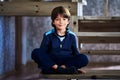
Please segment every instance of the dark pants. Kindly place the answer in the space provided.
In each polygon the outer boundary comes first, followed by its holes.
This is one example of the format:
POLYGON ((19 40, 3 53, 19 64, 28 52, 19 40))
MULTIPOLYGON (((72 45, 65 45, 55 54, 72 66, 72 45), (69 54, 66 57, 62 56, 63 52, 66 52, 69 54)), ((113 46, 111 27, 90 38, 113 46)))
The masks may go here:
POLYGON ((38 64, 39 68, 40 68, 46 73, 54 73, 54 72, 51 67, 55 64, 59 65, 59 66, 63 64, 64 65, 66 65, 66 67, 70 67, 73 66, 77 68, 75 69, 81 68, 87 65, 88 63, 88 57, 84 54, 80 54, 72 57, 66 58, 61 58, 61 60, 55 57, 51 56, 48 54, 41 52, 41 50, 39 49, 35 49, 32 51, 32 55, 31 56, 34 61, 38 64))

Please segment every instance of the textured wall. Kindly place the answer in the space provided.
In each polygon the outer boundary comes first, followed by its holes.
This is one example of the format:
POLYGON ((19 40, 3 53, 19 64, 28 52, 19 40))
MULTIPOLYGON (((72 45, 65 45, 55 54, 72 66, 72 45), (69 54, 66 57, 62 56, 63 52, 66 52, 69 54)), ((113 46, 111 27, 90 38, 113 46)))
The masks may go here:
POLYGON ((83 15, 86 16, 103 16, 104 14, 104 8, 103 10, 104 6, 103 7, 104 3, 104 0, 86 0, 87 2, 87 7, 85 4, 83 7, 83 15))
POLYGON ((2 49, 3 45, 3 30, 2 32, 3 28, 2 26, 3 24, 2 23, 3 17, 0 17, 0 25, 1 23, 0 28, 0 75, 3 71, 3 60, 4 62, 3 57, 3 47, 2 49))
MULTIPOLYGON (((86 16, 103 16, 104 14, 104 8, 103 10, 104 6, 104 0, 86 0, 87 2, 87 6, 84 6, 83 9, 83 15, 86 16)), ((119 7, 120 3, 120 0, 108 0, 108 15, 111 16, 120 16, 120 5, 119 7)))
POLYGON ((12 71, 14 69, 15 61, 15 28, 14 21, 14 17, 0 17, 0 74, 10 71, 12 71))
POLYGON ((51 25, 51 21, 50 17, 23 17, 23 27, 26 28, 26 34, 25 32, 26 36, 25 39, 26 37, 26 52, 22 54, 26 54, 27 56, 27 61, 30 61, 31 59, 31 51, 35 48, 41 47, 40 46, 43 36, 44 32, 45 32, 51 29, 52 28, 51 25))
POLYGON ((120 16, 120 5, 119 7, 120 3, 120 0, 108 0, 109 2, 109 16, 120 16))

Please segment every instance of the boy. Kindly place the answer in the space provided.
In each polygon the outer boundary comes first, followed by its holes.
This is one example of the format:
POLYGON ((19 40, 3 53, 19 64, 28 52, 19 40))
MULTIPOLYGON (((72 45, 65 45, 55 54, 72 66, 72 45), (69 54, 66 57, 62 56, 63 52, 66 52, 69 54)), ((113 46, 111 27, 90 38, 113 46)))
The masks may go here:
POLYGON ((68 26, 70 22, 69 23, 71 14, 68 9, 61 6, 57 6, 59 7, 54 8, 51 14, 52 24, 52 26, 55 28, 45 33, 40 47, 41 48, 35 49, 32 51, 32 58, 38 65, 42 70, 43 73, 48 74, 75 74, 80 72, 81 73, 85 73, 85 71, 80 69, 88 64, 88 59, 86 55, 82 54, 79 53, 77 44, 76 40, 76 36, 73 32, 69 30, 68 26))

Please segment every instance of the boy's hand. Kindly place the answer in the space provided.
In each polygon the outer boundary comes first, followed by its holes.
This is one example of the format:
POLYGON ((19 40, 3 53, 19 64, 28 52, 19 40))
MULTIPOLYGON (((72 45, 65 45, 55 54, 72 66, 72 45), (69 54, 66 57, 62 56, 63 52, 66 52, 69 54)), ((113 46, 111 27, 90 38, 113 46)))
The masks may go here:
POLYGON ((56 64, 52 66, 53 69, 57 69, 58 67, 58 65, 56 64))
POLYGON ((61 67, 65 69, 67 67, 65 65, 61 65, 61 67))

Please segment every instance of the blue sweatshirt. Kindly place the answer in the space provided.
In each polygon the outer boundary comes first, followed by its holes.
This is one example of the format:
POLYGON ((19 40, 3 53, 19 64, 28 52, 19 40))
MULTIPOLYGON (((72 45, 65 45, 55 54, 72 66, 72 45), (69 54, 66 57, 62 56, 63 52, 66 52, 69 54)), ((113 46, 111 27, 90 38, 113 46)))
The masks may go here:
POLYGON ((55 29, 53 29, 45 33, 40 47, 42 51, 40 52, 45 53, 49 55, 53 58, 61 59, 66 58, 72 57, 78 54, 79 54, 78 47, 76 39, 77 37, 73 32, 68 29, 67 29, 65 37, 63 41, 61 41, 56 32, 55 29))

